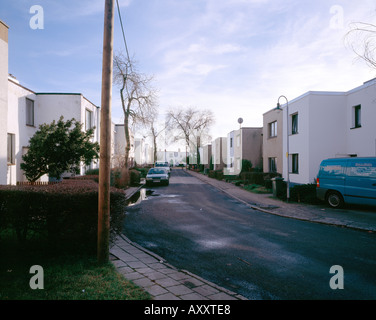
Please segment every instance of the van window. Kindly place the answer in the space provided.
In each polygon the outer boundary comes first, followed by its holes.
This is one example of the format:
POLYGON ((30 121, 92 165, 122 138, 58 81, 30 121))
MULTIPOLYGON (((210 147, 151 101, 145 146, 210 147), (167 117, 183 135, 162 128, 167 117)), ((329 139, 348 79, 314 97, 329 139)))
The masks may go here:
POLYGON ((320 175, 331 175, 329 176, 338 175, 342 175, 343 173, 343 162, 339 163, 332 162, 330 163, 324 163, 320 168, 320 175))
POLYGON ((351 161, 350 165, 348 169, 348 176, 363 177, 369 177, 376 178, 376 161, 374 160, 369 160, 364 161, 351 161))

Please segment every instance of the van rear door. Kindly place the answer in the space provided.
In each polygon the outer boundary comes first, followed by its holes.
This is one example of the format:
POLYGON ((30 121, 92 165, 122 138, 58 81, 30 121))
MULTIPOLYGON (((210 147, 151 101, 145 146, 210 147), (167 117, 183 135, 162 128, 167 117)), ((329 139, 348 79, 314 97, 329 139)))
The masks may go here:
POLYGON ((372 205, 376 205, 376 158, 366 159, 359 159, 355 158, 348 161, 347 174, 345 185, 345 201, 349 203, 363 204, 372 205))

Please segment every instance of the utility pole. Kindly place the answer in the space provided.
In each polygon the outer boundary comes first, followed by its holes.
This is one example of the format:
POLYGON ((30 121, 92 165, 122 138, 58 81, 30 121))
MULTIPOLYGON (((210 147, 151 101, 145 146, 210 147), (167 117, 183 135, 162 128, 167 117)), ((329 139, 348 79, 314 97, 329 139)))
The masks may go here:
POLYGON ((108 262, 109 258, 109 245, 110 223, 110 181, 111 159, 111 107, 112 89, 113 67, 113 51, 114 7, 114 0, 105 0, 104 26, 103 43, 102 81, 101 102, 100 142, 100 157, 98 203, 98 231, 97 254, 98 263, 102 264, 108 262))

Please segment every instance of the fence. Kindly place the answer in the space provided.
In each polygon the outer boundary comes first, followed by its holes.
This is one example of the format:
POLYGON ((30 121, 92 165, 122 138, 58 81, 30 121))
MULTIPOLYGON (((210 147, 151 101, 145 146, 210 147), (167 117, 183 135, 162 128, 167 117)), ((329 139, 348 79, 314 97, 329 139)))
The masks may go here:
POLYGON ((38 181, 34 182, 24 181, 18 181, 17 184, 18 185, 20 186, 25 185, 43 186, 48 185, 52 185, 57 184, 62 182, 60 181, 38 181))

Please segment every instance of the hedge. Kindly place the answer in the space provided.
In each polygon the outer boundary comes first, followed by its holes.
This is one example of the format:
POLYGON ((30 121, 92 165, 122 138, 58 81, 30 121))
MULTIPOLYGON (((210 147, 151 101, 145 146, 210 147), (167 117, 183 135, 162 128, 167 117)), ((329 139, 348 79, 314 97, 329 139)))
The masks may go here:
MULTIPOLYGON (((98 223, 98 184, 92 180, 64 180, 60 183, 46 186, 0 186, 0 228, 9 228, 15 231, 19 241, 25 241, 31 236, 35 235, 43 237, 52 245, 68 245, 79 246, 91 250, 96 250, 98 223)), ((125 216, 126 199, 123 190, 112 188, 110 192, 110 241, 112 242, 121 231, 125 216)))

